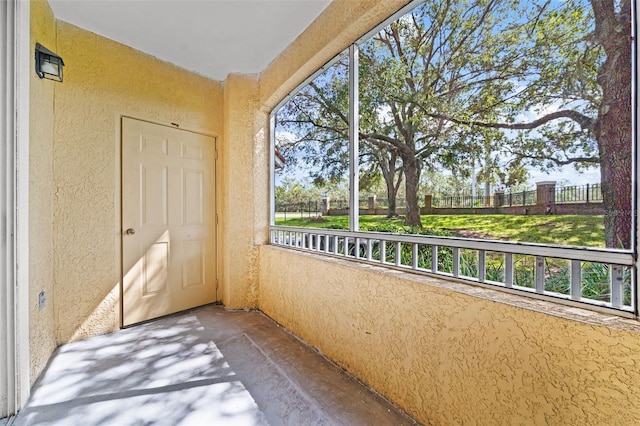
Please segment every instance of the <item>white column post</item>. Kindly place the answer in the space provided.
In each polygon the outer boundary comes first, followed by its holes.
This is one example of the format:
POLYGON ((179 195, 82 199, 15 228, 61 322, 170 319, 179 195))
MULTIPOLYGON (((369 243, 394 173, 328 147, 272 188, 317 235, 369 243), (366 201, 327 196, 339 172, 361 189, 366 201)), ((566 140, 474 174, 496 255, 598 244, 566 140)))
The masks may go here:
POLYGON ((29 217, 28 213, 29 189, 29 90, 31 49, 30 42, 30 2, 9 0, 0 3, 0 22, 4 28, 0 33, 0 55, 2 59, 0 69, 0 118, 3 143, 0 149, 0 162, 2 171, 0 175, 0 417, 15 414, 27 399, 30 389, 29 328, 29 250, 28 243, 29 217))

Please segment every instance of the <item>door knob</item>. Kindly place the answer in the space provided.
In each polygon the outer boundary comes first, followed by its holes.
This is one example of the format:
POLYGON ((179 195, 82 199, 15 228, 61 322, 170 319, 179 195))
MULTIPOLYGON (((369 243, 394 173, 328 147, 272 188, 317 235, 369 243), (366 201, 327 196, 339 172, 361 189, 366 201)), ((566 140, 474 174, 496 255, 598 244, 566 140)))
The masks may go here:
POLYGON ((129 228, 124 232, 128 235, 133 235, 135 234, 135 230, 133 228, 129 228))

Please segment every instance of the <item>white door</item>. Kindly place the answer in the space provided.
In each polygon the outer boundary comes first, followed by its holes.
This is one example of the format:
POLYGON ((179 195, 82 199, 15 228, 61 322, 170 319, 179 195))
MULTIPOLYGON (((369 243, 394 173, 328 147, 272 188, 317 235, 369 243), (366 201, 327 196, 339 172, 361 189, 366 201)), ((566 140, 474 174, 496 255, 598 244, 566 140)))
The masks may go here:
POLYGON ((122 192, 123 322, 125 326, 213 302, 216 298, 215 171, 215 138, 204 135, 128 118, 122 118, 122 192))

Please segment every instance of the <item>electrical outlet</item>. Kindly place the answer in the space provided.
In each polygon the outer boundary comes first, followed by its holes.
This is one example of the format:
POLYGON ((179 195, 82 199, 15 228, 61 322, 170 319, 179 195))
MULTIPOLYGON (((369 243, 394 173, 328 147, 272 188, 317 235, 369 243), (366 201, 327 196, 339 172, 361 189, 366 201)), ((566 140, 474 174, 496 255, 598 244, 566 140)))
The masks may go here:
POLYGON ((43 290, 39 295, 39 310, 43 310, 45 306, 46 302, 46 298, 45 293, 43 290))

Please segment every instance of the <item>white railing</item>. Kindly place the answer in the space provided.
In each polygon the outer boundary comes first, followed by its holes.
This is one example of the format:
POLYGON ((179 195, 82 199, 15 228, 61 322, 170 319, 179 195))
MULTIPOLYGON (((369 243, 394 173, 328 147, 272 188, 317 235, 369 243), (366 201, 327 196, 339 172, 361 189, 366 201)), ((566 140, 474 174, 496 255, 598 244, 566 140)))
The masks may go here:
POLYGON ((566 304, 610 312, 627 317, 635 317, 637 313, 636 305, 635 262, 633 254, 627 251, 593 248, 586 248, 447 237, 369 232, 353 232, 338 230, 272 226, 270 230, 270 242, 274 245, 284 246, 300 250, 339 257, 422 273, 438 275, 462 280, 566 304))

